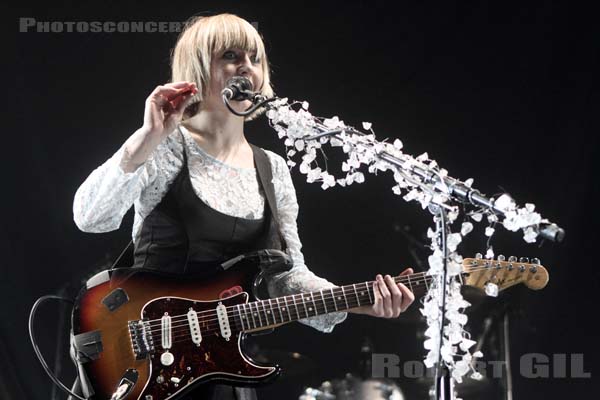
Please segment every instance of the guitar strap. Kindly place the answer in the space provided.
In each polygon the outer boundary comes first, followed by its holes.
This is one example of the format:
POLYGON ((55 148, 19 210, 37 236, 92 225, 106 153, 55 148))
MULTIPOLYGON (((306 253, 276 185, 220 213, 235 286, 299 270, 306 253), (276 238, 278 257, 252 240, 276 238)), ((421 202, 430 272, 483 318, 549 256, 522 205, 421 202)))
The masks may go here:
POLYGON ((275 227, 281 245, 281 249, 285 251, 287 247, 285 240, 281 232, 280 224, 275 197, 275 192, 273 182, 273 175, 270 161, 265 151, 257 146, 250 144, 253 152, 256 167, 258 171, 259 178, 262 185, 275 227))

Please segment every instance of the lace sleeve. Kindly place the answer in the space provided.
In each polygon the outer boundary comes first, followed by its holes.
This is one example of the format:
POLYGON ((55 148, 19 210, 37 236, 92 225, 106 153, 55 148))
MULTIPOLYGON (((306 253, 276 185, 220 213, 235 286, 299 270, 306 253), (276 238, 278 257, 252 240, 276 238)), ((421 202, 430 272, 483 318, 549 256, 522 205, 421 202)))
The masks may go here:
POLYGON ((93 171, 78 189, 75 195, 73 207, 74 220, 79 229, 86 232, 109 232, 119 228, 125 213, 136 203, 136 221, 142 220, 160 199, 182 164, 182 156, 183 146, 177 129, 164 140, 157 147, 144 164, 135 171, 130 173, 125 173, 120 165, 124 149, 124 145, 108 160, 93 171))
MULTIPOLYGON (((287 251, 293 261, 293 268, 289 271, 268 277, 268 288, 271 296, 280 296, 329 288, 337 286, 327 280, 317 276, 307 268, 301 249, 302 245, 298 233, 297 226, 298 206, 295 189, 288 169, 285 160, 274 153, 267 151, 273 170, 273 181, 278 213, 280 220, 282 233, 287 245, 287 251)), ((338 312, 300 320, 300 322, 323 332, 330 333, 335 325, 345 320, 348 314, 344 312, 338 312)))

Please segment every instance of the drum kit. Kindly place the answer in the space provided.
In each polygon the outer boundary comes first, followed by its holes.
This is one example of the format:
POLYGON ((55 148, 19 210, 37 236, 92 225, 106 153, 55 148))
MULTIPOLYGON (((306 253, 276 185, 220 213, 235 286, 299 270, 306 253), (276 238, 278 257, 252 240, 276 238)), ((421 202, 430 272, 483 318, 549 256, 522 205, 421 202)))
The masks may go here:
POLYGON ((313 388, 309 387, 305 389, 304 393, 299 396, 299 400, 398 400, 406 400, 398 385, 391 381, 375 379, 362 379, 349 373, 342 379, 330 381, 325 381, 317 388, 313 388))

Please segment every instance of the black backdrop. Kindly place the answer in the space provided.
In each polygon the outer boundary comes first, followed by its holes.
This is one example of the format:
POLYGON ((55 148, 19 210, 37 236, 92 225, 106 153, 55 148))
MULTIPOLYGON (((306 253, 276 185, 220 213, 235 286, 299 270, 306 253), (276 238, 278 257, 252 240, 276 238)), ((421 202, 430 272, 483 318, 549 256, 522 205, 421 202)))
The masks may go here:
MULTIPOLYGON (((325 4, 298 2, 259 3, 193 2, 129 3, 110 1, 93 3, 16 4, 3 25, 9 28, 8 57, 2 57, 13 69, 5 75, 4 175, 1 302, 0 358, 2 398, 60 398, 36 360, 27 337, 27 314, 34 300, 43 294, 59 292, 72 295, 85 277, 114 259, 130 238, 131 212, 117 232, 98 235, 79 232, 72 220, 72 198, 79 184, 141 124, 144 100, 154 86, 169 80, 169 53, 176 40, 177 33, 19 33, 19 17, 33 17, 40 21, 179 21, 199 12, 232 12, 257 23, 268 47, 276 91, 281 95, 310 102, 314 115, 337 116, 356 126, 370 120, 379 138, 401 138, 407 152, 416 155, 426 151, 456 178, 475 177, 475 185, 487 195, 508 190, 520 203, 533 202, 544 216, 564 226, 568 236, 563 244, 528 245, 517 235, 499 229, 492 243, 497 254, 539 257, 552 275, 548 287, 539 293, 516 287, 499 299, 477 299, 470 322, 472 332, 480 332, 483 319, 507 301, 513 310, 511 334, 515 397, 535 399, 590 395, 597 387, 597 336, 594 325, 599 277, 595 251, 598 187, 594 161, 598 148, 598 32, 594 9, 554 2, 529 2, 515 5, 472 2, 352 2, 325 4), (585 372, 591 372, 591 378, 524 378, 519 372, 519 358, 527 353, 583 355, 585 372)), ((432 219, 414 203, 407 204, 391 192, 391 175, 371 176, 361 185, 324 191, 293 170, 300 206, 299 227, 308 266, 316 273, 340 284, 370 279, 378 272, 396 273, 407 265, 417 265, 427 254, 419 250, 415 260, 403 231, 407 229, 420 240, 432 219)), ((259 339, 265 348, 300 352, 313 360, 312 371, 289 376, 259 391, 264 399, 297 398, 303 387, 356 371, 360 346, 365 337, 371 337, 377 352, 398 354, 402 360, 422 360, 422 325, 413 321, 417 305, 409 315, 396 321, 353 316, 327 335, 295 323, 259 339)), ((66 358, 68 321, 61 306, 43 306, 37 327, 41 347, 66 381, 72 378, 73 370, 66 358)), ((246 125, 249 141, 283 154, 283 146, 263 119, 246 125)), ((485 249, 482 227, 471 234, 461 248, 465 256, 485 249)), ((426 386, 419 386, 417 380, 404 377, 396 381, 411 398, 425 398, 426 386)), ((488 342, 486 360, 495 360, 494 343, 488 342)))

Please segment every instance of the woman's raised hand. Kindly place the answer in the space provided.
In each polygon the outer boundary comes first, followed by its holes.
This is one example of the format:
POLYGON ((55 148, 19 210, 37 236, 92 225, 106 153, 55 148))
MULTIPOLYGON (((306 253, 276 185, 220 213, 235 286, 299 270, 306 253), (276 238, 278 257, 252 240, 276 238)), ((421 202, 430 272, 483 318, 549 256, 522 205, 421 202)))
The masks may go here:
POLYGON ((186 107, 190 105, 193 97, 198 91, 195 82, 182 82, 169 83, 156 87, 146 100, 145 104, 144 121, 142 129, 146 131, 148 135, 162 139, 172 132, 181 120, 186 107))
POLYGON ((166 137, 174 130, 181 120, 186 107, 190 105, 193 97, 199 91, 194 82, 175 82, 157 86, 146 100, 143 126, 139 129, 126 141, 120 165, 123 171, 127 173, 134 171, 147 160, 149 156, 166 137))

